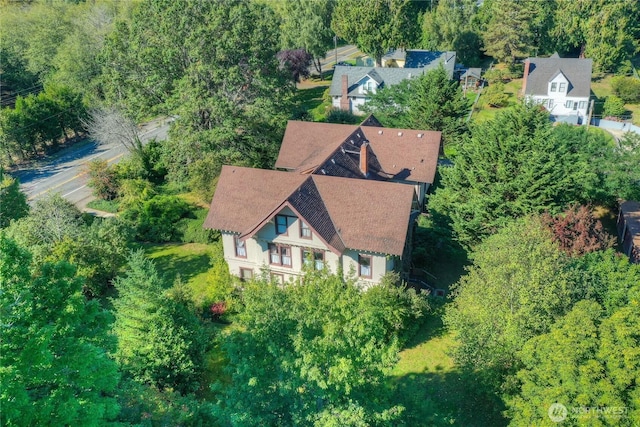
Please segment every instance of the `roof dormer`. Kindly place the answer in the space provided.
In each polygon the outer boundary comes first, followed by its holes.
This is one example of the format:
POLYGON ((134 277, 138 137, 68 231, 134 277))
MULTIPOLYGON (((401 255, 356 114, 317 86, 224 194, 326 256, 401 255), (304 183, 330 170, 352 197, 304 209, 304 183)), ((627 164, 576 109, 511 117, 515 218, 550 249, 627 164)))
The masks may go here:
POLYGON ((571 89, 571 85, 568 79, 562 71, 559 70, 555 73, 554 73, 548 83, 548 94, 565 94, 571 89))

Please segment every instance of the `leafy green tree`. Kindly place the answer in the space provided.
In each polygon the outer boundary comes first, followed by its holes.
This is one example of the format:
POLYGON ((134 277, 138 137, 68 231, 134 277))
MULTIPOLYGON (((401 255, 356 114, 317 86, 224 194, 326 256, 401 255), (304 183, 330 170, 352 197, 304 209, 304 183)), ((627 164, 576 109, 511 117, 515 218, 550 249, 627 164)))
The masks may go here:
POLYGON ((287 49, 294 49, 301 48, 312 55, 315 68, 322 75, 321 61, 324 57, 327 51, 333 47, 334 35, 331 29, 331 20, 334 4, 333 0, 287 0, 281 3, 281 17, 282 21, 281 28, 282 48, 287 49))
POLYGON ((605 163, 600 167, 606 172, 605 179, 606 186, 605 191, 617 198, 628 200, 640 200, 640 170, 637 166, 640 162, 640 135, 633 132, 627 132, 622 138, 618 140, 616 146, 605 146, 607 151, 604 156, 599 157, 605 163))
POLYGON ((611 80, 611 86, 614 94, 622 99, 625 103, 640 103, 640 80, 636 78, 628 76, 614 76, 611 80))
POLYGON ((359 49, 373 58, 378 66, 382 66, 381 61, 382 56, 391 48, 408 48, 416 43, 419 30, 417 16, 417 3, 409 0, 369 0, 365 1, 355 0, 337 0, 333 13, 331 27, 336 34, 343 39, 357 45, 359 49))
POLYGON ((263 279, 254 283, 247 283, 243 292, 244 309, 239 315, 238 322, 241 327, 234 331, 223 344, 228 354, 232 383, 223 389, 224 395, 220 402, 221 422, 233 425, 335 425, 356 426, 391 423, 399 414, 402 408, 390 406, 382 394, 384 375, 396 360, 402 329, 424 309, 424 302, 419 296, 387 283, 362 292, 353 282, 325 272, 307 272, 301 284, 288 283, 281 285, 263 279))
POLYGON ((170 388, 183 393, 196 390, 203 367, 206 344, 203 329, 198 320, 185 304, 183 300, 176 300, 168 297, 165 293, 167 285, 156 269, 152 261, 146 258, 143 251, 132 252, 129 261, 129 267, 125 274, 117 278, 114 283, 119 297, 113 300, 116 320, 112 329, 119 342, 115 356, 124 371, 137 381, 155 386, 161 389, 170 388))
POLYGON ((531 24, 534 12, 530 6, 531 2, 523 2, 515 0, 504 0, 491 3, 490 19, 487 24, 487 28, 483 34, 483 40, 486 54, 501 62, 512 64, 516 59, 528 56, 532 46, 533 32, 531 28, 531 24))
POLYGON ((75 276, 75 270, 70 264, 63 262, 36 267, 34 273, 30 274, 31 258, 29 253, 0 234, 0 281, 2 285, 0 296, 0 312, 2 319, 2 340, 0 344, 0 403, 3 409, 0 413, 0 422, 4 425, 103 425, 118 414, 118 406, 115 397, 119 376, 116 365, 108 355, 114 344, 107 336, 108 313, 102 309, 97 301, 87 301, 81 293, 82 280, 75 276))
POLYGON ((627 111, 624 104, 624 101, 618 97, 614 95, 609 95, 606 99, 604 103, 603 114, 604 116, 608 116, 619 117, 625 115, 627 111))
POLYGON ((511 109, 499 112, 495 119, 475 125, 471 130, 471 136, 460 145, 452 167, 441 170, 443 186, 430 198, 430 208, 451 218, 451 224, 461 243, 468 246, 476 243, 514 218, 546 211, 557 213, 571 203, 600 200, 603 180, 602 173, 593 167, 597 160, 592 152, 603 143, 598 136, 567 126, 551 127, 547 114, 534 105, 520 105, 511 109))
POLYGON ((450 80, 443 67, 439 67, 420 76, 383 89, 372 95, 371 99, 363 108, 380 116, 388 125, 413 129, 442 131, 444 143, 448 144, 456 141, 467 131, 463 118, 468 111, 468 106, 458 83, 450 80))
MULTIPOLYGON (((637 303, 622 307, 609 316, 605 315, 599 304, 593 301, 586 300, 580 302, 546 334, 533 338, 522 349, 521 356, 525 367, 517 374, 521 384, 521 393, 509 400, 512 425, 533 425, 548 419, 547 411, 550 403, 559 402, 569 407, 616 408, 616 413, 599 413, 594 411, 587 414, 568 413, 568 425, 590 425, 631 426, 640 413, 638 401, 640 390, 637 385, 640 369, 638 354, 640 343, 636 328, 640 320, 640 311, 637 303)), ((636 287, 635 300, 640 296, 636 287)))
POLYGON ((505 92, 505 87, 504 83, 500 82, 496 82, 487 87, 482 93, 483 99, 487 104, 493 107, 505 107, 508 101, 508 96, 505 92))
POLYGON ((553 242, 550 231, 544 227, 538 218, 531 217, 512 222, 487 239, 477 247, 473 254, 473 263, 468 272, 455 286, 453 304, 446 310, 445 323, 454 334, 457 342, 453 358, 464 367, 477 372, 487 385, 496 390, 501 386, 509 387, 504 378, 515 373, 519 366, 518 352, 528 339, 548 331, 552 324, 569 309, 578 296, 566 257, 553 242))
POLYGON ((19 181, 7 175, 4 175, 2 168, 0 166, 0 229, 5 228, 10 224, 11 220, 17 220, 27 215, 29 211, 26 195, 19 189, 19 181))

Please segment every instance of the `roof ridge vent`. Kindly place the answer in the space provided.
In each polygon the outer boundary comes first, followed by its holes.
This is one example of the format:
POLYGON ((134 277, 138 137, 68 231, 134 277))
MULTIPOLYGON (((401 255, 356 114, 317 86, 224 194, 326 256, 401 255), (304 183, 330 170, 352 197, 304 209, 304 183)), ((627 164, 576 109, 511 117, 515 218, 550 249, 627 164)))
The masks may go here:
POLYGON ((398 132, 398 136, 401 137, 403 134, 403 132, 398 132))
POLYGON ((379 135, 382 135, 383 133, 382 129, 381 131, 380 129, 378 132, 379 135))
POLYGON ((417 136, 418 138, 422 138, 423 136, 423 134, 422 133, 418 133, 417 136))

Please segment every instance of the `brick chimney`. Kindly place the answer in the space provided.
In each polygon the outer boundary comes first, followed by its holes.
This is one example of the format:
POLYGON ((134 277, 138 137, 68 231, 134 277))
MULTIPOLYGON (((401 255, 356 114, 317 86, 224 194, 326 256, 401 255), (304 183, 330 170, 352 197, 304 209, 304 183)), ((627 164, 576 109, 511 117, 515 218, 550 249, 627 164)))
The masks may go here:
POLYGON ((342 82, 341 80, 342 85, 340 105, 340 109, 350 112, 351 108, 350 107, 350 102, 348 98, 348 90, 349 86, 348 81, 348 77, 346 74, 342 75, 342 82))
POLYGON ((367 177, 368 175, 368 148, 369 144, 366 142, 361 145, 360 150, 360 169, 364 176, 367 177))
POLYGON ((528 58, 524 61, 523 82, 522 91, 522 95, 524 96, 526 92, 526 88, 530 67, 530 59, 528 58))

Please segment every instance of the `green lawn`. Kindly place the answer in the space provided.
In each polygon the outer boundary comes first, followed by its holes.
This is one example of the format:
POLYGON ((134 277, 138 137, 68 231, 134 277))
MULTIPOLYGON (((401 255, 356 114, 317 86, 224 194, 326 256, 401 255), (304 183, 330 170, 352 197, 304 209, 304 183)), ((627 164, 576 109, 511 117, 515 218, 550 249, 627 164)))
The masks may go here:
POLYGON ((178 243, 171 243, 167 244, 144 244, 143 246, 147 254, 155 263, 160 273, 164 275, 172 284, 179 275, 181 280, 189 286, 193 293, 194 301, 200 301, 206 288, 206 279, 211 267, 211 258, 215 251, 214 245, 210 245, 191 243, 186 244, 178 243))
MULTIPOLYGON (((595 103, 596 101, 595 109, 599 114, 602 110, 603 104, 607 96, 613 95, 613 92, 611 88, 611 80, 614 76, 609 74, 601 77, 593 78, 591 85, 591 89, 592 95, 596 97, 595 103)), ((632 122, 636 125, 640 125, 640 104, 626 104, 625 107, 632 115, 632 122)))
POLYGON ((481 95, 472 118, 475 121, 480 122, 493 119, 498 112, 506 108, 510 108, 522 101, 518 98, 522 88, 523 79, 514 79, 505 84, 505 88, 504 92, 508 95, 507 105, 502 108, 491 107, 484 102, 482 95, 481 95))
POLYGON ((406 407, 403 419, 407 426, 489 426, 493 427, 506 425, 506 421, 500 413, 505 409, 496 398, 484 395, 473 388, 474 380, 470 376, 462 374, 456 367, 449 353, 454 343, 451 335, 443 327, 441 317, 444 307, 440 306, 426 320, 419 331, 400 354, 400 360, 392 371, 390 380, 395 403, 401 404, 406 407))

